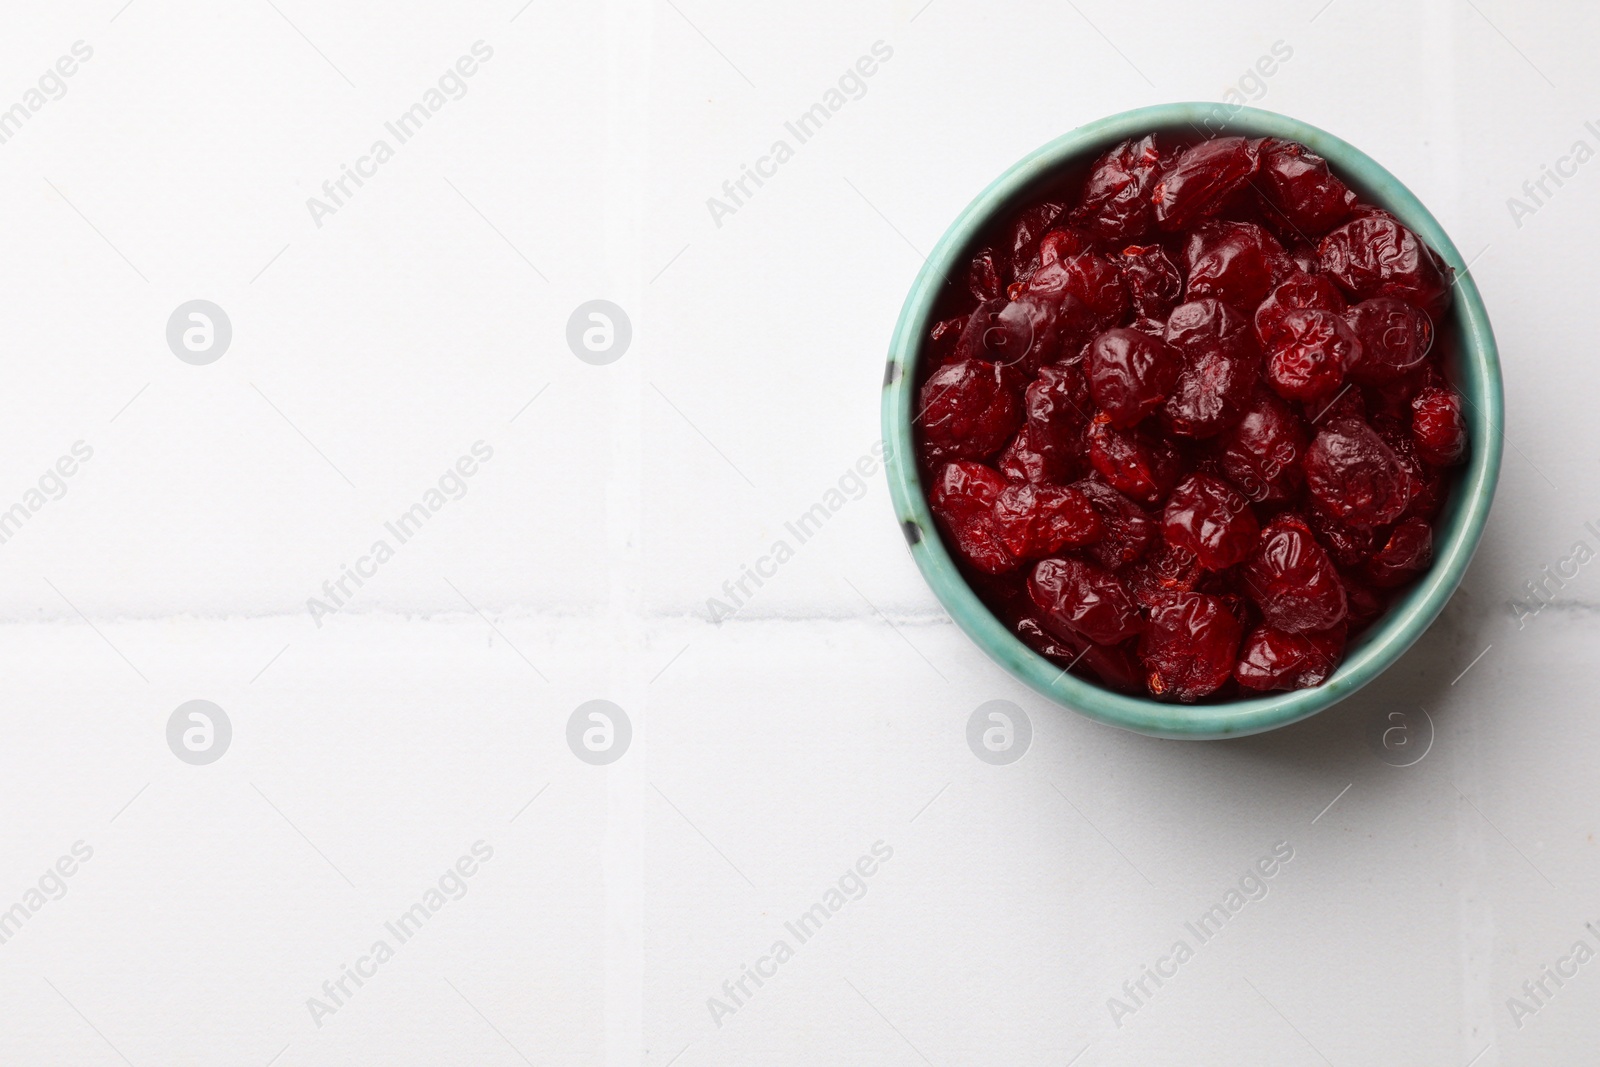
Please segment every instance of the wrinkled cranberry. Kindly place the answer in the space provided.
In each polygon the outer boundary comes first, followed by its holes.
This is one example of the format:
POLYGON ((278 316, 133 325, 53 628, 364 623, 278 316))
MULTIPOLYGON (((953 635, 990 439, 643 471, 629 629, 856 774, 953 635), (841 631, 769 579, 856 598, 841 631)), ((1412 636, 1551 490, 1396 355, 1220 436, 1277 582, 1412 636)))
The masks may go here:
POLYGON ((1125 644, 1112 646, 1099 645, 1070 631, 1060 634, 1050 631, 1036 615, 1025 614, 1018 618, 1015 628, 1018 636, 1033 649, 1063 665, 1075 665, 1086 669, 1104 684, 1115 690, 1131 693, 1144 693, 1144 683, 1140 669, 1125 644))
POLYGON ((1088 561, 1075 558, 1045 559, 1034 566, 1028 581, 1029 593, 1045 624, 1054 631, 1075 633, 1103 645, 1112 645, 1139 634, 1144 624, 1137 606, 1119 579, 1112 573, 1088 561))
POLYGON ((1338 178, 1332 175, 1325 160, 1298 143, 1269 139, 1263 146, 1261 158, 1262 185, 1267 196, 1296 229, 1308 235, 1321 234, 1347 217, 1357 201, 1355 194, 1338 178))
POLYGON ((1422 365, 1429 354, 1433 341, 1433 325, 1428 316, 1415 306, 1394 297, 1375 297, 1349 308, 1344 317, 1362 344, 1361 358, 1351 368, 1351 376, 1361 383, 1379 385, 1395 382, 1422 365))
POLYGON ((1158 245, 1140 246, 1126 246, 1116 261, 1136 314, 1142 318, 1165 320, 1177 304, 1183 288, 1183 279, 1167 253, 1158 245))
POLYGON ((997 574, 1016 568, 1017 562, 1005 546, 993 516, 993 506, 1005 488, 1006 482, 998 473, 979 463, 959 460, 945 465, 935 480, 930 495, 930 505, 934 514, 955 543, 958 553, 973 566, 984 573, 997 574))
POLYGON ((1307 451, 1304 467, 1309 491, 1318 504, 1339 520, 1355 526, 1378 526, 1394 521, 1404 510, 1416 488, 1392 450, 1369 426, 1355 419, 1330 420, 1319 432, 1307 451))
POLYGON ((1051 483, 1061 482, 1072 476, 1076 465, 1072 454, 1066 450, 1039 443, 1040 432, 1032 423, 1025 423, 1001 454, 997 465, 1006 479, 1014 482, 1051 483))
POLYGON ((1432 545, 1431 528, 1426 521, 1416 517, 1404 519, 1391 529, 1383 543, 1364 564, 1361 575, 1372 585, 1378 588, 1391 588, 1404 583, 1424 571, 1432 561, 1432 545))
POLYGON ((1413 413, 1412 431, 1418 454, 1425 462, 1435 466, 1448 466, 1460 462, 1466 454, 1467 436, 1460 395, 1448 387, 1429 387, 1424 389, 1410 402, 1413 413))
POLYGON ((1221 137, 1201 142, 1180 152, 1172 164, 1162 170, 1152 191, 1152 200, 1157 224, 1168 232, 1184 229, 1199 220, 1213 214, 1256 173, 1259 165, 1259 143, 1240 137, 1221 137))
POLYGON ((1320 685, 1332 674, 1342 655, 1346 638, 1345 627, 1340 625, 1324 631, 1308 633, 1291 633, 1260 625, 1245 636, 1233 674, 1234 678, 1245 688, 1258 691, 1297 689, 1320 685))
POLYGON ((970 262, 968 270, 968 288, 974 298, 981 302, 987 300, 1004 297, 1006 285, 999 262, 994 251, 986 247, 978 252, 970 262))
POLYGON ((1162 341, 1134 329, 1118 328, 1103 332, 1091 343, 1087 359, 1087 381, 1090 395, 1115 428, 1126 428, 1134 426, 1159 407, 1175 383, 1180 369, 1178 355, 1162 341))
POLYGON ((1336 286, 1326 276, 1318 274, 1293 273, 1279 283, 1259 305, 1254 314, 1254 326, 1257 339, 1264 349, 1269 349, 1289 338, 1283 323, 1284 316, 1295 310, 1320 310, 1342 315, 1346 310, 1346 302, 1336 286))
POLYGON ((929 352, 935 363, 944 363, 952 357, 956 349, 957 341, 963 332, 969 316, 959 316, 939 321, 933 326, 929 334, 929 352))
POLYGON ((1024 280, 1036 270, 1039 264, 1039 251, 1041 240, 1065 209, 1065 205, 1056 201, 1046 200, 1027 208, 1017 216, 1011 227, 1008 243, 1012 276, 1017 280, 1024 280))
POLYGON ((1143 558, 1117 572, 1135 599, 1147 610, 1154 605, 1158 594, 1194 591, 1206 573, 1193 553, 1172 544, 1164 538, 1158 538, 1143 558))
POLYGON ((1105 524, 1084 493, 1069 487, 1023 483, 1010 485, 1000 493, 993 507, 993 517, 1002 542, 1012 556, 1023 560, 1040 559, 1066 548, 1078 548, 1103 538, 1105 531, 1105 524))
POLYGON ((1305 519, 1336 564, 1344 568, 1354 568, 1365 562, 1371 555, 1375 546, 1375 533, 1371 528, 1347 525, 1319 508, 1314 507, 1305 512, 1305 519))
POLYGON ((1097 161, 1086 179, 1080 205, 1072 216, 1095 240, 1108 247, 1135 241, 1149 230, 1152 220, 1151 193, 1162 162, 1153 137, 1148 136, 1136 141, 1126 141, 1114 147, 1097 161))
POLYGON ((1143 509, 1094 474, 1072 485, 1088 498, 1099 513, 1105 525, 1105 536, 1085 551, 1107 570, 1117 570, 1143 557, 1159 534, 1159 527, 1143 509))
POLYGON ((1453 273, 1413 232, 1385 213, 1357 217, 1329 233, 1319 242, 1318 253, 1324 269, 1349 295, 1361 300, 1383 296, 1399 297, 1436 316, 1448 305, 1453 273))
POLYGON ((1252 354, 1258 351, 1249 319, 1222 301, 1210 298, 1183 303, 1174 308, 1167 322, 1167 343, 1187 358, 1196 357, 1206 352, 1221 351, 1236 354, 1252 354))
POLYGON ((1295 633, 1328 629, 1344 619, 1347 607, 1343 583, 1331 560, 1302 518, 1289 512, 1277 516, 1263 529, 1257 549, 1244 568, 1245 591, 1253 599, 1266 623, 1277 629, 1295 633))
POLYGON ((1230 480, 1254 502, 1279 502, 1291 499, 1303 487, 1302 462, 1309 440, 1305 427, 1298 415, 1273 393, 1263 389, 1255 392, 1251 405, 1241 418, 1221 436, 1218 456, 1222 469, 1230 480))
POLYGON ((944 365, 929 377, 920 394, 920 421, 931 459, 984 459, 1001 450, 1022 422, 1022 410, 1016 391, 1005 381, 1003 369, 974 359, 944 365))
POLYGON ((1082 231, 1071 228, 1055 228, 1046 233, 1041 240, 1039 248, 1040 268, 1057 263, 1066 258, 1090 251, 1092 247, 1087 236, 1082 231))
POLYGON ((1081 363, 1048 365, 1040 369, 1038 376, 1025 390, 1025 412, 1040 447, 1070 450, 1081 457, 1083 449, 1082 434, 1090 420, 1094 409, 1081 363))
POLYGON ((1180 474, 1180 458, 1167 442, 1143 430, 1120 430, 1112 427, 1102 414, 1089 425, 1088 436, 1090 464, 1113 488, 1147 504, 1156 504, 1174 487, 1180 474))
POLYGON ((1310 309, 1285 312, 1279 321, 1281 336, 1267 354, 1266 380, 1281 397, 1310 403, 1330 399, 1337 392, 1347 370, 1360 356, 1360 343, 1343 318, 1333 312, 1310 309))
POLYGON ((1254 308, 1264 299, 1278 277, 1289 272, 1290 263, 1276 239, 1260 226, 1251 223, 1218 220, 1203 223, 1191 232, 1185 246, 1187 273, 1186 300, 1217 298, 1241 310, 1254 308))
POLYGON ((1139 644, 1139 657, 1145 668, 1149 693, 1160 698, 1191 702, 1216 691, 1231 675, 1243 628, 1227 604, 1218 597, 1196 592, 1175 592, 1161 595, 1152 609, 1139 644))
POLYGON ((1167 543, 1192 553, 1205 569, 1216 572, 1244 561, 1255 548, 1259 535, 1259 525, 1248 499, 1228 482, 1208 474, 1196 473, 1179 484, 1168 499, 1163 516, 1163 531, 1167 543))
POLYGON ((1205 349, 1185 357, 1176 383, 1162 409, 1163 422, 1169 432, 1177 436, 1198 439, 1216 435, 1238 420, 1246 406, 1259 376, 1260 361, 1254 350, 1218 348, 1205 349))
POLYGON ((1065 297, 1075 298, 1087 312, 1088 323, 1100 329, 1121 323, 1128 310, 1128 295, 1120 272, 1109 258, 1090 252, 1082 252, 1041 267, 1026 284, 1022 291, 1049 300, 1059 300, 1065 297))

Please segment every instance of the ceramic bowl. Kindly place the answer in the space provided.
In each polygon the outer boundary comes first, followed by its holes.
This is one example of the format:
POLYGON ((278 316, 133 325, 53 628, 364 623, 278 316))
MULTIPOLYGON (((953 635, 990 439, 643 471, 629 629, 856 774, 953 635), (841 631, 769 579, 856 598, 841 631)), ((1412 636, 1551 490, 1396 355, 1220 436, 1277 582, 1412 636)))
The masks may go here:
POLYGON ((929 255, 904 304, 891 344, 883 394, 882 415, 888 474, 895 513, 918 567, 953 620, 990 657, 1037 692, 1094 720, 1155 736, 1200 739, 1240 736, 1277 728, 1320 712, 1355 692, 1396 662, 1436 618, 1460 582, 1483 533, 1502 459, 1503 395, 1497 350, 1483 301, 1454 243, 1415 195, 1383 167, 1349 143, 1302 121, 1266 111, 1207 103, 1177 103, 1136 109, 1091 122, 1045 145, 1005 171, 967 206, 929 255), (1153 132, 1190 136, 1224 133, 1285 138, 1303 143, 1320 156, 1365 199, 1392 212, 1455 267, 1458 277, 1452 304, 1453 328, 1441 323, 1441 334, 1454 336, 1454 354, 1445 369, 1462 395, 1471 443, 1470 463, 1459 469, 1434 529, 1434 560, 1429 571, 1394 600, 1386 614, 1351 643, 1334 675, 1322 686, 1220 703, 1184 705, 1125 695, 1068 673, 1029 648, 995 617, 967 585, 931 515, 915 459, 912 419, 922 351, 946 277, 961 277, 980 237, 997 218, 1007 217, 1060 178, 1080 171, 1116 142, 1153 132))

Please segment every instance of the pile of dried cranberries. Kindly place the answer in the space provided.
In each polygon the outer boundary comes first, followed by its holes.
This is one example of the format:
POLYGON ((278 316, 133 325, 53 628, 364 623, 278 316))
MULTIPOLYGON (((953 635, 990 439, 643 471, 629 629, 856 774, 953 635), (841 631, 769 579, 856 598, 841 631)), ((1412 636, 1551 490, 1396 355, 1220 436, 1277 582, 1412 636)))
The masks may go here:
POLYGON ((1364 202, 1317 156, 1296 142, 1228 136, 1178 144, 1149 136, 1116 145, 1059 195, 1047 196, 996 227, 947 291, 924 351, 917 416, 918 456, 931 507, 974 590, 1033 649, 1112 688, 1186 702, 1319 685, 1332 674, 1350 637, 1381 615, 1392 592, 1428 568, 1447 467, 1462 462, 1468 447, 1460 395, 1442 378, 1436 331, 1451 300, 1452 270, 1392 214, 1364 202))

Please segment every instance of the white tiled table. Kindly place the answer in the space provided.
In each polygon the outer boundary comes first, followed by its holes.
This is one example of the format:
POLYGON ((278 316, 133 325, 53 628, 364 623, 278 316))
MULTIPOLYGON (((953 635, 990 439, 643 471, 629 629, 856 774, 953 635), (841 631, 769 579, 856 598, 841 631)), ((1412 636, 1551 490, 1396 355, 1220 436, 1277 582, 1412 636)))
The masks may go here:
POLYGON ((11 1064, 1083 1064, 1577 1065, 1595 1063, 1600 962, 1571 957, 1576 942, 1600 952, 1600 728, 1595 719, 1596 567, 1586 566, 1520 627, 1512 601, 1580 540, 1600 552, 1593 331, 1600 165, 1585 163, 1518 219, 1506 202, 1583 140, 1598 150, 1600 14, 1575 3, 1527 10, 1500 0, 1238 4, 1219 16, 1182 4, 897 2, 753 6, 698 0, 414 5, 112 0, 8 10, 0 40, 0 110, 21 102, 0 150, 7 237, 0 278, 6 388, 0 395, 0 512, 82 441, 92 452, 0 546, 0 666, 11 723, 0 771, 0 910, 21 903, 0 946, 0 1062, 11 1064), (1339 708, 1297 727, 1229 744, 1164 743, 1101 727, 1042 702, 985 659, 945 618, 905 554, 881 478, 849 474, 874 448, 884 345, 919 259, 973 192, 1024 152, 1083 121, 1137 105, 1232 92, 1338 132, 1410 183, 1453 233, 1488 300, 1505 362, 1509 449, 1489 530, 1462 592, 1400 666, 1339 708), (967 718, 986 700, 1016 701, 1034 730, 1025 759, 992 767, 967 749, 967 718), (175 359, 163 332, 174 307, 201 297, 225 309, 233 341, 206 367, 175 359), (588 366, 567 348, 567 317, 592 298, 625 308, 633 341, 617 362, 588 366), (582 763, 567 746, 568 716, 594 698, 625 709, 632 744, 608 766, 582 763), (168 717, 195 698, 225 709, 233 740, 213 764, 186 765, 167 746, 168 717), (832 517, 718 626, 707 608, 818 501, 832 517), (1393 767, 1367 741, 1374 724, 1422 708, 1435 734, 1420 763, 1393 767), (387 531, 480 441, 491 451, 406 541, 387 531), (864 69, 803 143, 788 127, 864 69), (1191 926, 1244 882, 1235 913, 1203 940, 1191 926), (439 106, 403 142, 388 129, 433 89, 439 106), (1259 81, 1248 72, 1275 47, 1292 54, 1259 81))

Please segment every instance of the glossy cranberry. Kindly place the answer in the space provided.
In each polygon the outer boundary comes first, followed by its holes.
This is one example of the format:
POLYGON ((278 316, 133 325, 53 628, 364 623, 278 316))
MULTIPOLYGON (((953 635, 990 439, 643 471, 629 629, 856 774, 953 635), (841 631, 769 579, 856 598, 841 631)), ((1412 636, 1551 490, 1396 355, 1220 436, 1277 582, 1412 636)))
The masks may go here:
POLYGON ((1396 382, 1423 365, 1433 345, 1433 326, 1428 316, 1415 306, 1394 297, 1375 297, 1348 308, 1345 318, 1362 344, 1362 356, 1351 369, 1351 377, 1364 384, 1383 385, 1396 382))
POLYGON ((1010 554, 1020 560, 1041 559, 1065 548, 1079 548, 1103 538, 1105 531, 1105 524, 1086 496, 1078 490, 1063 486, 1024 483, 1010 485, 1000 493, 993 507, 993 517, 1002 542, 1010 554))
POLYGON ((1252 402, 1239 421, 1221 435, 1218 456, 1222 469, 1231 482, 1254 502, 1281 502, 1293 498, 1303 487, 1302 463, 1309 441, 1304 423, 1289 405, 1267 390, 1261 389, 1254 394, 1252 402))
POLYGON ((1084 449, 1083 434, 1093 414, 1094 406, 1089 394, 1081 362, 1066 364, 1058 363, 1043 367, 1034 381, 1029 384, 1024 394, 1026 417, 1040 447, 1068 450, 1081 457, 1084 449))
POLYGON ((1101 329, 1117 325, 1125 318, 1129 306, 1127 290, 1116 264, 1110 258, 1091 252, 1082 252, 1041 267, 1026 284, 1023 291, 1045 299, 1058 301, 1066 297, 1075 298, 1087 312, 1089 323, 1101 329))
POLYGON ((1345 617, 1347 606, 1343 582, 1329 557, 1302 518, 1289 512, 1277 516, 1263 529, 1257 549, 1243 569, 1245 592, 1253 599, 1267 624, 1279 630, 1296 633, 1329 629, 1345 617))
POLYGON ((1324 275, 1296 272, 1281 281, 1254 311, 1254 326, 1257 339, 1264 349, 1270 349, 1288 339, 1289 335, 1284 326, 1283 319, 1289 312, 1300 310, 1318 310, 1341 314, 1346 312, 1346 302, 1335 284, 1324 275))
POLYGON ((1261 159, 1261 187, 1277 209, 1282 212, 1294 228, 1310 236, 1323 233, 1349 216, 1357 200, 1355 194, 1338 178, 1332 175, 1325 160, 1298 143, 1270 139, 1263 145, 1261 159))
POLYGON ((933 513, 954 542, 959 555, 975 568, 988 574, 997 574, 1014 569, 1018 563, 1005 546, 993 516, 993 507, 1008 484, 998 473, 978 462, 959 461, 944 465, 935 480, 930 495, 930 505, 933 513))
POLYGON ((1159 228, 1170 232, 1185 229, 1194 223, 1213 214, 1256 173, 1259 166, 1259 143, 1240 137, 1220 137, 1201 142, 1183 150, 1160 174, 1152 191, 1155 218, 1159 228))
POLYGON ((1360 356, 1360 342, 1341 316, 1329 311, 1305 309, 1285 312, 1279 321, 1281 335, 1267 353, 1266 376, 1268 383, 1281 397, 1309 403, 1331 400, 1343 382, 1346 371, 1360 356))
POLYGON ((993 249, 986 248, 979 251, 969 263, 968 274, 968 288, 974 298, 981 302, 987 300, 1004 297, 1006 285, 1001 265, 993 249))
POLYGON ((1413 232, 1384 212, 1354 218, 1323 237, 1317 249, 1323 268, 1351 297, 1361 300, 1384 296, 1396 297, 1409 302, 1436 316, 1448 305, 1453 272, 1413 232))
POLYGON ((1162 341, 1134 329, 1119 328, 1102 332, 1090 345, 1087 360, 1087 381, 1090 395, 1115 428, 1128 428, 1134 426, 1159 407, 1175 384, 1180 368, 1178 355, 1162 341))
POLYGON ((973 359, 1013 369, 1022 374, 1033 374, 1043 364, 1054 360, 1061 352, 1065 339, 1076 326, 1068 318, 1066 305, 1054 298, 1025 294, 1015 300, 992 300, 983 302, 970 315, 956 348, 956 359, 973 359))
POLYGON ((1186 300, 1215 298, 1242 310, 1255 308, 1267 295, 1276 280, 1290 270, 1290 262, 1276 239, 1261 226, 1245 222, 1217 220, 1201 224, 1190 233, 1185 246, 1187 270, 1186 300))
POLYGON ((1338 566, 1344 568, 1356 568, 1370 558, 1375 546, 1376 534, 1371 528, 1347 525, 1319 508, 1313 507, 1305 512, 1304 517, 1318 539, 1338 566))
POLYGON ((1142 558, 1159 535, 1159 526, 1141 507, 1113 488, 1095 474, 1072 484, 1089 499, 1102 518, 1105 528, 1105 536, 1087 548, 1086 553, 1106 569, 1115 571, 1142 558))
POLYGON ((1065 210, 1065 204, 1052 200, 1047 200, 1035 204, 1021 212, 1012 223, 1007 243, 1012 277, 1017 280, 1024 280, 1038 268, 1040 243, 1043 237, 1065 210))
POLYGON ((1079 229, 1057 227, 1046 233, 1039 243, 1039 259, 1041 268, 1057 263, 1064 259, 1092 250, 1092 246, 1087 235, 1079 229))
POLYGON ((985 459, 1002 449, 1021 424, 1022 412, 1019 396, 1005 379, 1003 369, 977 360, 966 360, 945 365, 931 375, 921 390, 919 420, 930 459, 985 459))
POLYGON ((930 331, 928 352, 935 364, 941 364, 948 361, 954 354, 957 342, 963 332, 969 316, 958 316, 937 322, 930 331))
POLYGON ((1448 387, 1429 387, 1423 389, 1411 403, 1413 414, 1412 431, 1418 453, 1422 460, 1434 466, 1449 466, 1460 462, 1467 452, 1467 434, 1460 395, 1448 387))
POLYGON ((1230 677, 1242 635, 1242 625, 1223 600, 1200 592, 1175 592, 1162 595, 1152 609, 1139 644, 1139 657, 1145 668, 1149 693, 1159 698, 1191 702, 1217 691, 1230 677))
POLYGON ((1036 429, 1030 424, 1025 423, 1001 454, 998 463, 999 470, 1009 482, 1056 483, 1066 480, 1074 473, 1071 453, 1036 443, 1036 429))
POLYGON ((1194 591, 1206 574, 1193 553, 1172 544, 1164 538, 1158 538, 1143 558, 1117 572, 1137 602, 1148 611, 1157 601, 1159 594, 1194 591))
POLYGON ((1412 579, 1426 569, 1432 560, 1432 541, 1430 524, 1419 518, 1406 518, 1392 528, 1382 543, 1362 567, 1362 575, 1372 585, 1378 588, 1392 588, 1412 579))
POLYGON ((1158 245, 1140 246, 1134 245, 1124 248, 1115 261, 1122 274, 1124 283, 1136 314, 1142 318, 1165 320, 1178 302, 1183 288, 1183 278, 1165 250, 1158 245))
POLYGON ((1256 354, 1258 350, 1249 319, 1222 301, 1211 297, 1184 303, 1174 308, 1167 322, 1167 343, 1188 359, 1210 352, 1224 352, 1236 355, 1256 354))
POLYGON ((1260 374, 1260 360, 1254 350, 1216 347, 1185 357, 1176 383, 1162 409, 1163 423, 1169 433, 1180 437, 1198 439, 1214 436, 1238 421, 1247 406, 1260 374))
POLYGON ((1244 638, 1233 673, 1234 678, 1245 688, 1257 691, 1288 690, 1320 685, 1332 674, 1342 656, 1346 639, 1345 628, 1341 625, 1321 632, 1291 633, 1263 625, 1255 628, 1244 638))
POLYGON ((1167 543, 1192 553, 1205 570, 1220 571, 1244 561, 1254 549, 1259 537, 1259 524, 1247 498, 1225 480, 1198 472, 1181 482, 1168 499, 1163 515, 1163 531, 1167 543))
POLYGON ((1102 414, 1090 426, 1087 434, 1090 464, 1112 488, 1146 504, 1156 504, 1165 498, 1180 477, 1180 457, 1166 441, 1142 430, 1120 430, 1112 427, 1102 414))
POLYGON ((1138 608, 1119 579, 1112 573, 1088 561, 1076 558, 1045 559, 1035 565, 1028 579, 1028 593, 1046 625, 1054 631, 1074 633, 1102 645, 1112 645, 1137 635, 1143 627, 1143 620, 1138 608))
POLYGON ((1018 619, 1015 629, 1019 637, 1034 650, 1064 666, 1070 666, 1074 672, 1085 673, 1112 689, 1129 693, 1144 693, 1144 683, 1140 669, 1126 645, 1102 646, 1070 631, 1058 634, 1046 627, 1036 614, 1023 614, 1018 619))
POLYGON ((1149 230, 1152 222, 1151 193, 1163 161, 1152 137, 1148 136, 1141 139, 1125 141, 1111 149, 1095 163, 1085 182, 1080 205, 1072 215, 1102 246, 1112 247, 1137 240, 1149 230))
POLYGON ((1307 451, 1304 467, 1309 491, 1318 504, 1334 517, 1350 525, 1371 527, 1391 523, 1401 515, 1415 491, 1414 483, 1391 449, 1370 426, 1355 419, 1331 420, 1320 430, 1307 451))

